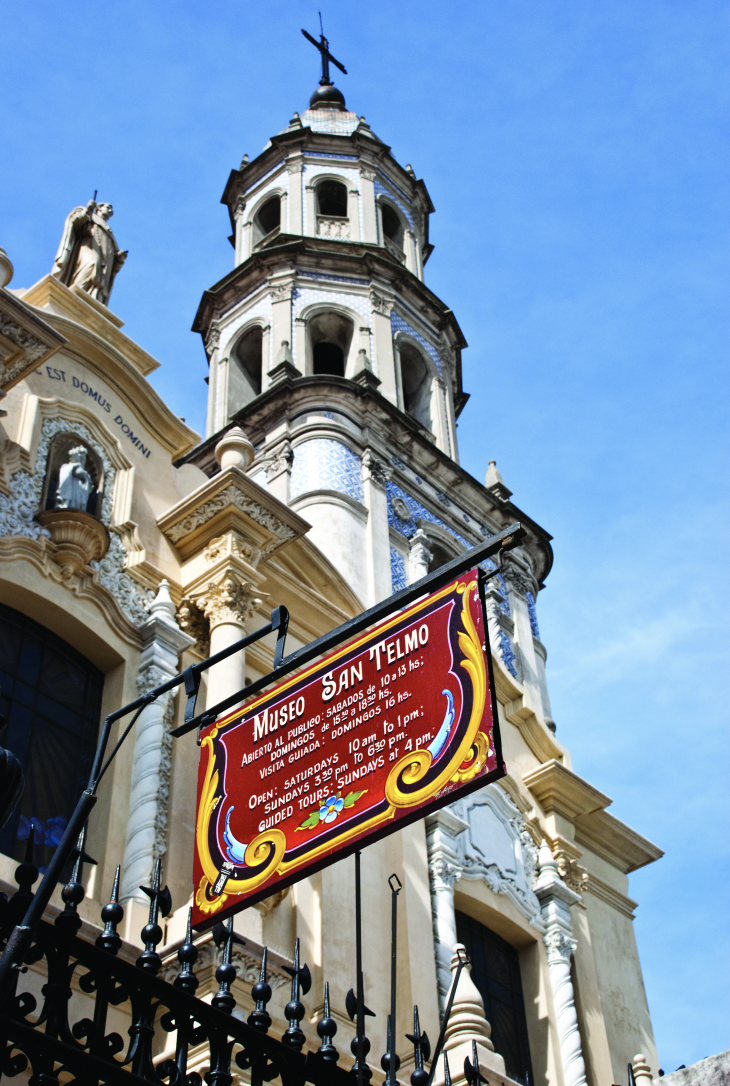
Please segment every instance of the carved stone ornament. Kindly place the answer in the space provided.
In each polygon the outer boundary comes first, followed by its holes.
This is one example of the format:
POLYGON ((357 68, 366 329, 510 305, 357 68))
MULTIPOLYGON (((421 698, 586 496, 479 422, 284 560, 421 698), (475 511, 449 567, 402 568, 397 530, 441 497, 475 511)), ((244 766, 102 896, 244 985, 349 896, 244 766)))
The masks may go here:
POLYGON ((555 928, 546 933, 543 940, 547 951, 547 959, 549 964, 555 964, 559 962, 569 963, 571 955, 574 953, 577 947, 577 942, 562 931, 555 928))
POLYGON ((191 597, 210 622, 211 630, 219 625, 228 623, 244 626, 257 608, 261 606, 264 594, 256 594, 255 588, 248 582, 242 582, 232 571, 226 571, 223 576, 211 582, 202 589, 191 594, 191 597))
MULTIPOLYGON (((363 454, 362 461, 363 479, 372 481, 376 485, 384 490, 392 475, 392 466, 375 454, 368 447, 363 454)), ((393 501, 400 501, 404 505, 406 504, 400 499, 396 497, 393 501)))
POLYGON ((209 330, 205 343, 206 352, 209 356, 219 346, 221 333, 219 325, 217 321, 213 321, 209 330))
MULTIPOLYGON (((234 944, 231 959, 237 970, 236 982, 248 986, 258 982, 260 976, 261 958, 240 946, 234 944)), ((207 968, 213 971, 223 962, 223 948, 217 948, 210 934, 199 943, 199 954, 194 971, 201 976, 207 968)), ((291 984, 291 978, 280 968, 272 964, 271 956, 269 956, 267 966, 267 980, 273 990, 291 984)), ((180 964, 176 956, 169 962, 165 962, 159 974, 162 979, 172 983, 180 972, 180 964)))
POLYGON ((266 469, 267 481, 271 481, 285 471, 291 472, 294 460, 294 452, 291 444, 288 440, 266 464, 266 469))
POLYGON ((127 252, 119 249, 108 221, 113 215, 112 204, 89 201, 86 207, 75 207, 66 218, 63 236, 55 259, 51 274, 69 287, 76 286, 104 305, 108 304, 115 276, 126 260, 127 252))
POLYGON ((295 537, 296 532, 272 513, 240 490, 235 485, 231 484, 212 498, 206 500, 190 514, 165 530, 165 535, 174 544, 211 519, 217 514, 229 506, 235 506, 269 531, 275 536, 275 540, 262 549, 262 557, 268 556, 279 544, 295 537))
POLYGON ((578 863, 577 859, 570 857, 558 847, 553 850, 560 876, 570 889, 582 896, 587 887, 589 880, 589 876, 585 868, 578 863))
POLYGON ((181 629, 195 639, 195 650, 206 659, 210 654, 210 626, 209 621, 194 601, 185 596, 181 601, 177 613, 177 620, 181 629))
POLYGON ((406 502, 398 496, 397 496, 392 499, 391 506, 393 511, 398 518, 406 522, 410 522, 412 514, 406 502))
POLYGON ((512 561, 508 560, 505 563, 505 577, 507 581, 518 594, 525 598, 529 591, 535 594, 536 588, 533 579, 512 561))
POLYGON ((224 557, 236 557, 245 561, 255 568, 261 557, 261 549, 249 544, 233 531, 214 539, 207 546, 204 552, 204 556, 207 562, 212 565, 224 557))
MULTIPOLYGON (((105 483, 99 519, 108 527, 111 517, 115 470, 107 453, 84 425, 58 417, 44 421, 33 475, 23 471, 14 473, 10 481, 10 496, 0 494, 0 536, 24 536, 32 539, 51 538, 51 531, 34 519, 38 513, 43 486, 50 442, 59 433, 71 432, 84 441, 99 457, 103 466, 105 483)), ((91 559, 87 565, 96 573, 99 582, 107 589, 126 618, 135 626, 146 620, 149 604, 153 597, 149 590, 141 589, 126 571, 126 553, 118 534, 112 530, 107 553, 100 558, 91 559)))
POLYGON ((359 171, 361 177, 366 180, 370 181, 374 181, 376 176, 376 169, 360 164, 359 171))
POLYGON ((271 285, 270 289, 272 302, 290 301, 292 297, 292 292, 293 286, 290 282, 286 284, 271 285))
POLYGON ((452 890, 456 882, 462 876, 462 869, 456 864, 448 860, 441 856, 437 856, 429 865, 429 873, 432 894, 443 887, 452 890))
POLYGON ((37 517, 39 523, 50 531, 52 540, 56 547, 55 559, 61 568, 64 579, 79 571, 95 559, 101 559, 109 549, 110 537, 106 527, 94 517, 83 511, 75 509, 55 509, 41 512, 37 517))
POLYGON ((237 219, 241 218, 243 216, 246 206, 246 202, 243 196, 239 196, 236 201, 234 206, 233 213, 234 218, 237 219))
POLYGON ((36 336, 20 326, 10 317, 0 312, 0 335, 14 345, 15 350, 0 341, 0 362, 5 362, 4 369, 0 371, 0 387, 7 388, 25 371, 33 368, 34 364, 50 351, 49 346, 36 336))
POLYGON ((370 299, 372 310, 376 313, 381 314, 389 317, 392 309, 392 304, 375 291, 371 291, 370 295, 370 299))

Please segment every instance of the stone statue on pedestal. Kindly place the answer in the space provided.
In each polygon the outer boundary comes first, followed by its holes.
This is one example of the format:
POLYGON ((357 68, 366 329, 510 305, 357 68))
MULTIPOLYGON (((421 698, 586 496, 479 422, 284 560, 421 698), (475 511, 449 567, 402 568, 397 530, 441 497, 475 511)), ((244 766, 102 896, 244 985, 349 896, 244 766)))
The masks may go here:
POLYGON ((66 219, 63 236, 51 274, 69 287, 76 285, 107 306, 114 279, 126 258, 128 252, 119 250, 108 221, 114 212, 110 203, 97 204, 92 200, 84 207, 75 207, 66 219))
POLYGON ((85 511, 87 507, 89 497, 93 486, 91 477, 85 468, 87 451, 83 446, 76 446, 69 451, 67 463, 61 465, 59 472, 59 481, 55 505, 56 509, 69 509, 85 511))

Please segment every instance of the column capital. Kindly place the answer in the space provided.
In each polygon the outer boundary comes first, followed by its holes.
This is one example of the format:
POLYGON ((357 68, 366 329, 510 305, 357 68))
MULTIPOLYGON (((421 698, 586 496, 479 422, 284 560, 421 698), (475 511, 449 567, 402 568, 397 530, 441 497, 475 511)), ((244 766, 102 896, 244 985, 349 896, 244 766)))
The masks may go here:
POLYGON ((259 593, 250 582, 243 581, 228 569, 220 576, 191 594, 191 598, 208 619, 212 631, 218 626, 224 624, 235 624, 244 627, 255 610, 262 605, 266 593, 259 593))
POLYGON ((375 453, 370 448, 366 448, 362 457, 362 471, 364 481, 371 481, 376 485, 384 489, 392 475, 392 468, 382 457, 375 453))

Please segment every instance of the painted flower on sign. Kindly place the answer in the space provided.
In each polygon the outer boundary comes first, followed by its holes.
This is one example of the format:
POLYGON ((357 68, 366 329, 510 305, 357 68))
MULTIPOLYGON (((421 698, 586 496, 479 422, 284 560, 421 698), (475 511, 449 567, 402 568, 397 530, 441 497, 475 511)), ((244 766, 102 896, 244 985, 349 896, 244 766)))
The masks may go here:
POLYGON ((319 809, 319 821, 329 823, 334 821, 339 813, 344 808, 344 800, 339 796, 330 796, 319 809))
POLYGON ((343 809, 351 808, 367 790, 349 792, 343 799, 340 792, 332 795, 312 810, 304 821, 298 826, 296 830, 310 830, 335 821, 338 816, 343 809))

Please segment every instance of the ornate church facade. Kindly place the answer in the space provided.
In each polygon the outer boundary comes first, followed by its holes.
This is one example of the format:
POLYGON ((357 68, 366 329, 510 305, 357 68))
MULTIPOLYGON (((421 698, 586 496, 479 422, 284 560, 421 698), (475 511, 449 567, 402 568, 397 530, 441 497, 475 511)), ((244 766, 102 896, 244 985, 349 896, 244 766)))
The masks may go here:
MULTIPOLYGON (((24 796, 0 835, 0 877, 7 892, 31 829, 46 864, 88 774, 100 717, 266 623, 273 607, 284 603, 291 614, 289 649, 301 647, 517 520, 527 533, 486 593, 507 777, 363 851, 365 933, 364 968, 374 1053, 384 1051, 389 984, 388 874, 397 872, 403 884, 398 977, 404 1007, 418 1002, 422 1025, 436 1036, 458 944, 464 944, 473 965, 462 976, 446 1044, 456 1082, 474 1037, 488 1081, 539 1086, 605 1086, 624 1081, 629 1060, 640 1085, 657 1075, 658 1063, 633 930, 629 874, 660 857, 662 851, 607 810, 612 801, 577 773, 552 721, 536 604, 553 560, 550 535, 514 504, 493 460, 482 484, 459 465, 456 421, 468 398, 462 387, 461 352, 467 345, 452 310, 425 285, 432 204, 425 186, 326 81, 256 159, 231 172, 223 196, 232 224, 233 270, 204 293, 194 322, 209 360, 207 428, 203 439, 172 413, 146 379, 159 363, 125 334, 107 302, 123 257, 109 228, 110 204, 73 209, 53 271, 27 289, 11 289, 11 260, 2 255, 0 299, 0 692, 7 724, 3 744, 22 760, 26 779, 24 796)), ((198 753, 194 734, 173 741, 185 701, 168 694, 147 708, 104 779, 85 847, 96 858, 79 911, 92 936, 119 863, 125 912, 123 953, 134 961, 148 902, 143 891, 159 858, 173 898, 161 953, 173 957, 182 940, 190 897, 198 753)), ((345 860, 237 915, 238 1006, 249 1013, 249 982, 267 945, 274 995, 268 1011, 284 1029, 285 974, 296 936, 313 975, 315 1012, 301 1024, 313 1046, 327 982, 341 1038, 352 1036, 344 995, 354 983, 352 860, 345 860)), ((274 646, 262 641, 212 668, 202 691, 212 705, 272 669, 274 646)), ((209 934, 200 938, 202 989, 211 990, 216 951, 209 934)), ((412 1026, 404 1011, 395 1031, 401 1038, 412 1026)), ((400 1080, 414 1068, 403 1055, 400 1080)))

